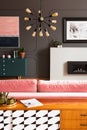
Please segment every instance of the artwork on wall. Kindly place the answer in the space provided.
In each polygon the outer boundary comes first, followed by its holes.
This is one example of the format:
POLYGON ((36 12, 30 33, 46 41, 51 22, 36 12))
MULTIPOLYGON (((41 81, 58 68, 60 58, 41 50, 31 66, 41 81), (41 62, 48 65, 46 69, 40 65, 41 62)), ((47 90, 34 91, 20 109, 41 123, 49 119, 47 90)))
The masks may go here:
POLYGON ((0 47, 19 47, 20 43, 19 45, 19 16, 0 16, 0 47))
POLYGON ((63 42, 66 43, 86 43, 87 41, 87 18, 81 17, 82 18, 78 17, 71 17, 67 18, 63 18, 63 42))

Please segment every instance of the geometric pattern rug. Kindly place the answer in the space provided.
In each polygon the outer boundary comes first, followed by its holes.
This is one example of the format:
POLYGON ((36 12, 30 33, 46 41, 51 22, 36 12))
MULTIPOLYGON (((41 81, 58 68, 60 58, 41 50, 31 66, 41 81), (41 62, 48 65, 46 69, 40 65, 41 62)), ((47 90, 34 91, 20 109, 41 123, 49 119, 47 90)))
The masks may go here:
POLYGON ((0 110, 0 130, 60 130, 60 110, 12 110, 14 111, 10 110, 0 110))

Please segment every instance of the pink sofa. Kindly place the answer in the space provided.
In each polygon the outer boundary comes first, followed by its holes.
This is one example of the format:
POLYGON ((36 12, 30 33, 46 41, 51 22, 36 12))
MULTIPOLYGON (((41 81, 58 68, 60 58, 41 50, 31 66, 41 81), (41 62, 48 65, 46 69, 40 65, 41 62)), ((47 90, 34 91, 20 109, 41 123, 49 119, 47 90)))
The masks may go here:
POLYGON ((18 99, 31 98, 55 98, 62 97, 60 98, 67 97, 87 97, 87 80, 77 80, 79 81, 75 80, 45 80, 29 79, 10 79, 8 80, 0 80, 0 92, 9 92, 9 96, 14 97, 18 99))

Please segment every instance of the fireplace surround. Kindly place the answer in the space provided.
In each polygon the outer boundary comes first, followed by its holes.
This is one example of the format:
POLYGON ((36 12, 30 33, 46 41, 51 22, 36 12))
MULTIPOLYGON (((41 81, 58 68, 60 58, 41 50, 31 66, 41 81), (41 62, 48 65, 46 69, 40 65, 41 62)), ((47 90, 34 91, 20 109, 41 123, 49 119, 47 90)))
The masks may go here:
MULTIPOLYGON (((85 62, 87 62, 87 47, 65 47, 59 48, 51 47, 50 50, 50 80, 72 80, 70 79, 75 80, 87 80, 87 76, 86 72, 82 73, 84 72, 79 72, 78 74, 69 74, 67 68, 67 63, 68 61, 73 62, 71 61, 76 62, 83 62, 83 63, 82 63, 84 67, 84 61, 85 62)), ((80 71, 82 70, 80 68, 80 70, 78 69, 80 71)), ((86 69, 86 64, 85 67, 86 69)))

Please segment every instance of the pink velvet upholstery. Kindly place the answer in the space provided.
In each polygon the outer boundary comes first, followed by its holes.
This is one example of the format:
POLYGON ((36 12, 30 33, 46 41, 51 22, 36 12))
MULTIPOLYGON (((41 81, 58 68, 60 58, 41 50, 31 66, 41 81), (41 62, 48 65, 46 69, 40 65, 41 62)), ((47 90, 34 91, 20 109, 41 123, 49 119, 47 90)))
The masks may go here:
POLYGON ((37 79, 12 79, 8 80, 0 80, 0 91, 3 92, 3 91, 6 92, 10 92, 9 95, 9 96, 14 97, 18 99, 33 98, 59 98, 59 97, 63 98, 68 97, 68 98, 70 97, 74 97, 72 98, 77 97, 82 98, 87 97, 87 80, 70 80, 72 81, 68 80, 38 80, 37 82, 37 79))
POLYGON ((69 81, 71 80, 67 81, 69 80, 48 80, 50 81, 43 80, 39 80, 38 83, 38 92, 87 92, 87 81, 83 80, 84 81, 78 81, 80 80, 77 81, 73 80, 69 81))
POLYGON ((37 90, 37 80, 35 79, 18 79, 20 80, 16 79, 13 79, 9 80, 0 80, 0 93, 1 91, 8 92, 36 92, 37 90))
POLYGON ((52 92, 36 92, 38 93, 34 92, 35 93, 29 92, 10 92, 9 95, 9 97, 13 97, 17 99, 24 99, 33 98, 40 99, 38 98, 48 99, 52 98, 53 99, 58 98, 56 99, 61 98, 65 98, 63 99, 68 98, 79 98, 77 99, 82 98, 80 99, 85 98, 87 98, 87 92, 83 93, 85 92, 54 92, 56 93, 52 92))

